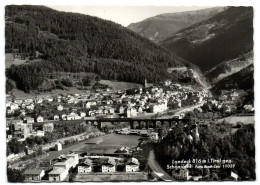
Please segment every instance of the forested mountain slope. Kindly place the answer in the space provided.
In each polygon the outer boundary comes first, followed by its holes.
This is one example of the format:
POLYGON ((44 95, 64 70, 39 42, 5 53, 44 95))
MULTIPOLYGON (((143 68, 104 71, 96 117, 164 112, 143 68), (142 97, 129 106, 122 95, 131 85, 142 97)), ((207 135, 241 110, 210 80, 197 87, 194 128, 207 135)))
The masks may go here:
POLYGON ((222 79, 215 83, 212 89, 211 88, 212 92, 217 94, 219 93, 221 89, 235 89, 252 90, 250 91, 254 92, 254 67, 252 63, 251 65, 250 65, 235 73, 222 79))
POLYGON ((148 18, 142 21, 135 23, 131 23, 128 27, 128 28, 137 33, 155 42, 158 42, 163 40, 179 31, 192 25, 193 24, 206 20, 215 15, 221 12, 227 8, 225 7, 215 7, 213 8, 209 8, 201 10, 172 13, 167 13, 148 18))
POLYGON ((146 77, 149 82, 157 82, 171 77, 167 72, 167 67, 186 66, 194 66, 163 48, 125 28, 115 23, 95 17, 80 14, 60 12, 43 6, 33 6, 25 5, 21 6, 11 5, 5 7, 5 20, 6 24, 5 31, 6 44, 5 47, 6 53, 16 53, 23 57, 40 58, 42 62, 32 62, 17 66, 12 66, 5 71, 8 78, 16 82, 18 88, 28 92, 37 88, 45 79, 46 73, 61 72, 70 72, 74 73, 81 72, 89 72, 97 74, 104 79, 142 83, 146 77))
POLYGON ((242 55, 237 58, 228 61, 224 61, 210 70, 204 73, 208 80, 209 79, 211 83, 216 83, 221 80, 236 73, 249 66, 253 64, 253 52, 249 52, 242 55))
POLYGON ((200 69, 204 72, 224 61, 227 61, 236 58, 245 53, 249 52, 253 50, 253 7, 230 7, 222 12, 221 12, 209 19, 193 25, 188 28, 184 29, 163 41, 160 44, 179 56, 183 58, 200 67, 200 69))

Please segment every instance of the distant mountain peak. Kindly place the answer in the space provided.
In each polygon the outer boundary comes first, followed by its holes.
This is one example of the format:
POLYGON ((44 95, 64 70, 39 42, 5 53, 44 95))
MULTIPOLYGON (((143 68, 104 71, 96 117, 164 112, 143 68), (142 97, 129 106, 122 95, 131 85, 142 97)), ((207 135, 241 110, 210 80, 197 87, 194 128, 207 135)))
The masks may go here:
POLYGON ((238 57, 240 55, 252 51, 253 47, 253 11, 252 7, 229 7, 229 8, 204 21, 194 24, 191 26, 182 30, 170 37, 159 43, 163 46, 169 50, 196 65, 199 66, 202 71, 206 71, 224 61, 230 60, 238 57))
POLYGON ((172 35, 179 31, 192 25, 193 24, 200 22, 209 18, 215 15, 220 12, 224 11, 227 7, 212 7, 214 8, 209 8, 200 10, 190 11, 181 12, 169 13, 160 14, 153 17, 148 18, 140 22, 129 24, 128 28, 137 33, 155 42, 159 42, 172 35))

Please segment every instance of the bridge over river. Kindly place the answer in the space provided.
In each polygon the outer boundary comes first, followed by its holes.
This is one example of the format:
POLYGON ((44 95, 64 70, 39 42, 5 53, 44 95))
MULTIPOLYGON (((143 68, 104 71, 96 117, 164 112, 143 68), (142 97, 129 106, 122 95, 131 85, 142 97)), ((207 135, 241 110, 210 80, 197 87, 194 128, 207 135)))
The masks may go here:
POLYGON ((85 119, 86 122, 92 123, 96 123, 98 124, 98 128, 102 128, 102 123, 104 123, 109 122, 113 124, 122 123, 129 123, 131 129, 147 129, 151 128, 156 129, 161 129, 163 125, 167 125, 168 127, 172 127, 172 126, 181 122, 184 123, 189 123, 190 119, 179 119, 173 118, 167 119, 155 118, 157 119, 138 118, 99 118, 95 119, 85 119))

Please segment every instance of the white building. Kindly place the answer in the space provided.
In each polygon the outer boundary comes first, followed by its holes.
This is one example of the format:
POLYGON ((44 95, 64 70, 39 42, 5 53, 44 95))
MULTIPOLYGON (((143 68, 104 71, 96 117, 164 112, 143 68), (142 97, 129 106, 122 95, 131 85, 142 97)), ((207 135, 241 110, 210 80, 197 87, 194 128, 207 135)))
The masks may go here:
POLYGON ((127 118, 132 117, 136 117, 137 115, 137 110, 135 108, 131 107, 130 107, 126 109, 126 116, 127 118))
POLYGON ((135 172, 139 171, 139 165, 140 165, 139 161, 135 158, 131 158, 126 164, 126 172, 135 172))
POLYGON ((62 114, 61 118, 63 119, 61 120, 67 120, 67 115, 66 114, 62 114))
POLYGON ((49 102, 53 102, 53 97, 49 97, 48 100, 49 102))
POLYGON ((254 111, 254 107, 251 105, 244 105, 243 109, 244 108, 247 112, 253 112, 254 111))
POLYGON ((62 150, 62 144, 60 143, 56 143, 55 146, 55 151, 59 151, 62 150))
POLYGON ((92 171, 92 160, 88 159, 87 159, 83 162, 85 163, 80 164, 78 167, 78 173, 81 174, 85 174, 93 172, 92 171))
POLYGON ((50 172, 48 173, 49 177, 49 181, 52 182, 59 182, 64 181, 68 174, 68 170, 67 170, 63 168, 55 168, 50 172))
POLYGON ((69 154, 65 157, 69 160, 69 159, 73 159, 73 162, 71 163, 71 167, 75 168, 76 166, 79 162, 79 155, 77 154, 69 154))
POLYGON ((156 104, 150 106, 150 112, 155 113, 163 112, 167 110, 167 101, 164 101, 164 102, 156 104))
POLYGON ((34 110, 34 104, 31 104, 27 106, 25 107, 30 110, 34 110))
POLYGON ((34 119, 30 117, 27 117, 23 119, 27 122, 25 123, 34 123, 34 119))
POLYGON ((149 136, 152 140, 156 140, 156 142, 159 138, 158 133, 156 132, 151 132, 149 135, 149 136))
POLYGON ((24 175, 24 181, 27 182, 40 182, 42 178, 45 174, 45 171, 40 169, 33 169, 29 170, 25 170, 24 175))
POLYGON ((63 162, 58 162, 53 165, 53 167, 54 169, 59 168, 63 168, 67 170, 69 170, 71 168, 71 164, 72 164, 74 160, 73 159, 69 159, 63 162))
POLYGON ((108 162, 102 165, 102 173, 112 173, 116 171, 116 164, 114 160, 109 160, 108 162))
POLYGON ((87 107, 85 108, 89 108, 88 109, 92 107, 90 106, 95 106, 96 104, 96 102, 87 102, 85 106, 87 107))
POLYGON ((34 100, 36 101, 34 102, 39 104, 43 102, 43 99, 41 98, 37 98, 34 100))
POLYGON ((44 118, 42 116, 38 116, 37 118, 37 122, 44 122, 44 118))
POLYGON ((81 119, 82 118, 86 117, 86 113, 85 112, 81 112, 80 115, 81 119))
POLYGON ((59 116, 58 115, 54 115, 54 120, 57 120, 55 121, 59 120, 59 116))
POLYGON ((62 111, 63 110, 63 106, 62 105, 58 105, 57 108, 58 111, 62 111))
POLYGON ((178 169, 172 172, 173 179, 174 178, 177 180, 184 180, 186 181, 190 179, 192 177, 190 176, 189 175, 189 170, 186 168, 180 168, 182 169, 178 169))
POLYGON ((10 109, 13 110, 18 110, 19 109, 19 105, 14 103, 10 105, 10 109))
POLYGON ((36 135, 40 137, 43 137, 44 135, 44 131, 40 130, 37 130, 37 134, 36 135))

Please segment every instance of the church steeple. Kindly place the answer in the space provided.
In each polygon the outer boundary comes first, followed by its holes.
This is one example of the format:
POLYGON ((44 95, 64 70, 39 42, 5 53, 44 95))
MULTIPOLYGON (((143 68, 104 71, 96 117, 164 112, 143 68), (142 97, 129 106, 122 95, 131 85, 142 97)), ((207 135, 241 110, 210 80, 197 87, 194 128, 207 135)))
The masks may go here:
POLYGON ((148 87, 146 77, 144 83, 144 88, 147 88, 148 87))

